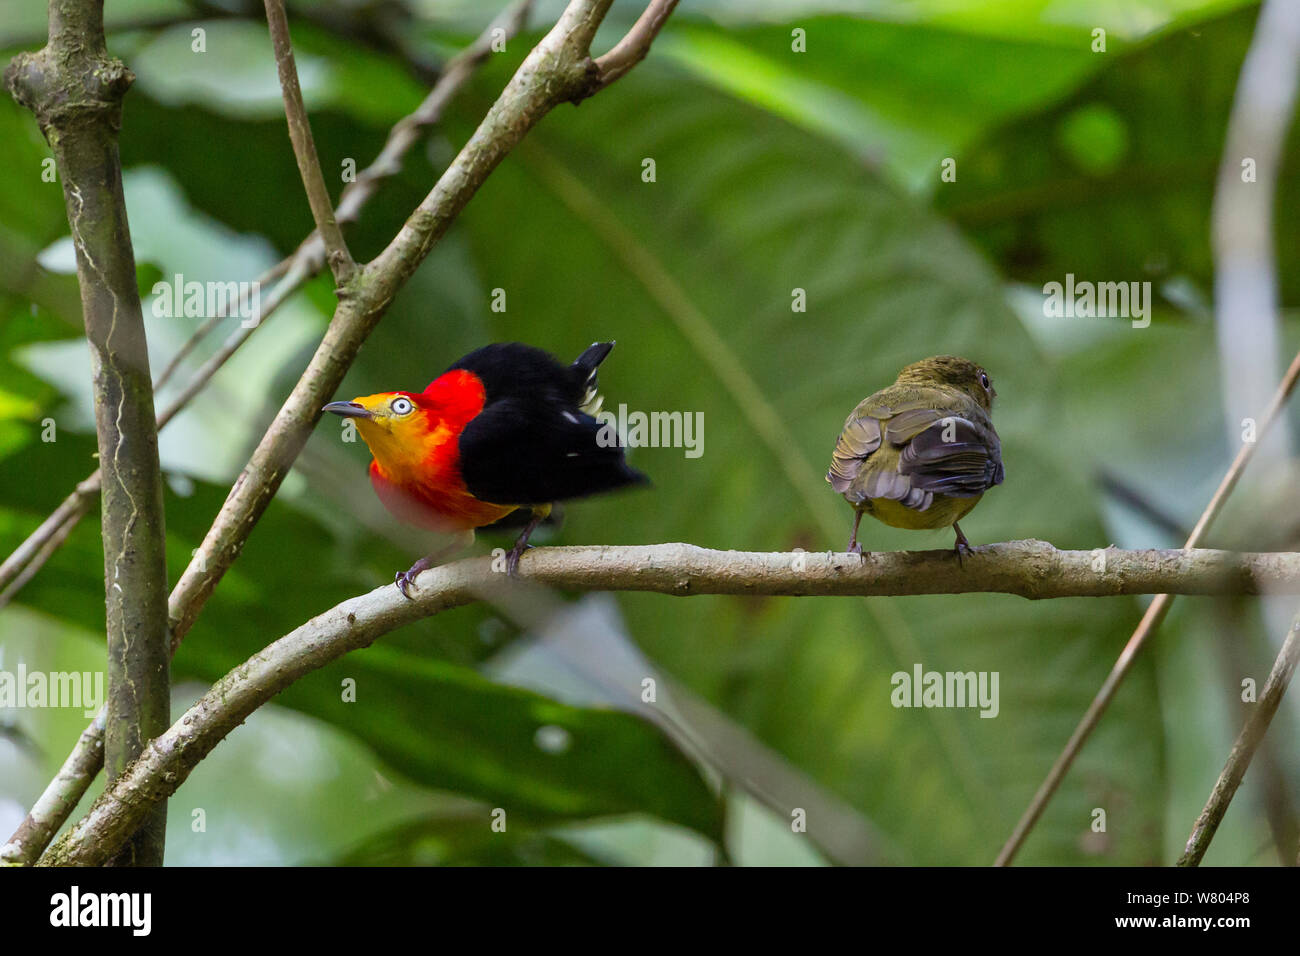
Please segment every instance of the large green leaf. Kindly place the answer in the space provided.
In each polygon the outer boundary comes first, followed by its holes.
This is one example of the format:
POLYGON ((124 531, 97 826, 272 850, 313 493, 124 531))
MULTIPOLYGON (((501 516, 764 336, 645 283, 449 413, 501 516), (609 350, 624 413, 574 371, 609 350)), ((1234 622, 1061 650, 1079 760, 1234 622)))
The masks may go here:
POLYGON ((767 25, 726 29, 701 25, 679 26, 655 50, 732 94, 755 103, 849 149, 905 187, 927 194, 939 186, 943 159, 954 156, 973 137, 1006 118, 1060 97, 1106 61, 1090 53, 1086 45, 999 38, 925 25, 876 22, 846 16, 803 19, 797 25, 804 32, 805 50, 794 51, 789 25, 767 25), (863 64, 863 69, 846 69, 845 64, 863 64))
MULTIPOLYGON (((331 664, 288 688, 276 701, 330 722, 365 741, 386 762, 411 780, 473 796, 505 811, 506 820, 572 819, 638 813, 693 829, 711 839, 721 839, 721 811, 695 767, 646 721, 623 712, 568 706, 532 692, 492 683, 465 667, 431 659, 409 651, 380 646, 331 664), (344 681, 355 681, 355 701, 344 701, 344 681)), ((216 673, 233 657, 213 641, 197 642, 180 662, 188 672, 216 673)))
MULTIPOLYGON (((1074 273, 1079 280, 1152 280, 1158 292, 1165 279, 1191 279, 1206 297, 1212 284, 1210 211, 1231 103, 1257 15, 1253 7, 1170 34, 1115 58, 1096 77, 1059 103, 988 134, 982 142, 959 156, 957 181, 937 191, 936 204, 987 249, 1007 275, 1038 285, 1074 273)), ((1300 125, 1293 124, 1279 175, 1277 209, 1292 209, 1300 199, 1300 125)), ((1292 263, 1300 252, 1300 232, 1293 217, 1281 215, 1275 225, 1278 261, 1292 263)), ((1294 268, 1278 270, 1284 303, 1300 304, 1300 276, 1294 268)))

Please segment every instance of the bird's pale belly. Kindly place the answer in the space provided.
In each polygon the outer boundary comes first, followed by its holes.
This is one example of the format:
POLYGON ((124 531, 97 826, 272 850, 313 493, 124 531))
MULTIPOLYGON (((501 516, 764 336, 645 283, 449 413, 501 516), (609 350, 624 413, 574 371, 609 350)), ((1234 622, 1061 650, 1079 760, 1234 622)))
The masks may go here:
POLYGON ((896 500, 887 498, 867 499, 862 502, 861 511, 892 527, 908 529, 935 529, 947 527, 960 520, 975 507, 983 495, 965 498, 935 496, 929 508, 919 511, 905 506, 896 500))

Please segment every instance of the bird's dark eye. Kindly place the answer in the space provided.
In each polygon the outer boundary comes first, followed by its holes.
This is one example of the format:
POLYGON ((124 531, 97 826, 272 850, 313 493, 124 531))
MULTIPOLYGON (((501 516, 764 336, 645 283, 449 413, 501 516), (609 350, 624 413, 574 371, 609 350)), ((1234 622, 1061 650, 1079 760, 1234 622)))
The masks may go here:
POLYGON ((392 413, 396 415, 401 416, 408 414, 413 410, 413 404, 408 398, 396 398, 391 404, 390 408, 392 413))
POLYGON ((990 381, 988 375, 984 372, 980 372, 980 381, 982 386, 987 389, 990 387, 990 381))

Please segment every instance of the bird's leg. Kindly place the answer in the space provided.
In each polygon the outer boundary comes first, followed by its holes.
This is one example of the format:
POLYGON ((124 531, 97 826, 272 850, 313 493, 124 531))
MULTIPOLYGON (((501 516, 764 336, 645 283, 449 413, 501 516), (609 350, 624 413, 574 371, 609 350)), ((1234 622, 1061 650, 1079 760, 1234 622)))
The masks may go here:
POLYGON ((524 551, 532 545, 527 544, 530 535, 536 528, 551 512, 551 505, 533 507, 532 517, 522 531, 513 547, 507 556, 507 574, 512 577, 516 576, 519 562, 524 551))
POLYGON ((855 511, 855 518, 849 544, 847 548, 847 553, 854 554, 862 557, 862 547, 857 541, 857 535, 862 515, 862 511, 855 511))
POLYGON ((956 542, 954 550, 959 562, 959 566, 964 567, 963 555, 974 552, 964 533, 961 530, 957 522, 954 522, 952 526, 956 534, 956 542))
POLYGON ((406 572, 397 572, 395 579, 395 584, 404 597, 411 599, 408 589, 420 573, 434 566, 442 560, 458 552, 471 545, 474 540, 474 533, 472 529, 460 535, 448 545, 434 552, 419 559, 406 572))

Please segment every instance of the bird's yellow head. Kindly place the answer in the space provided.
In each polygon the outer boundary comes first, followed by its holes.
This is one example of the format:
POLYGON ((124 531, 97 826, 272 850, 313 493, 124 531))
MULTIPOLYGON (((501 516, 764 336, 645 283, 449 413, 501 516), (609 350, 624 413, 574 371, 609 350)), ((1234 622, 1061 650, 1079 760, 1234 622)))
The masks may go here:
POLYGON ((452 437, 452 430, 433 405, 420 394, 407 392, 386 392, 356 398, 348 402, 335 402, 325 406, 323 410, 354 420, 358 432, 385 473, 398 480, 405 476, 417 474, 427 466, 439 448, 452 437))
POLYGON ((896 380, 900 384, 939 385, 957 388, 967 394, 987 411, 991 411, 992 403, 997 394, 986 371, 975 363, 961 357, 945 355, 928 358, 906 366, 896 380))

